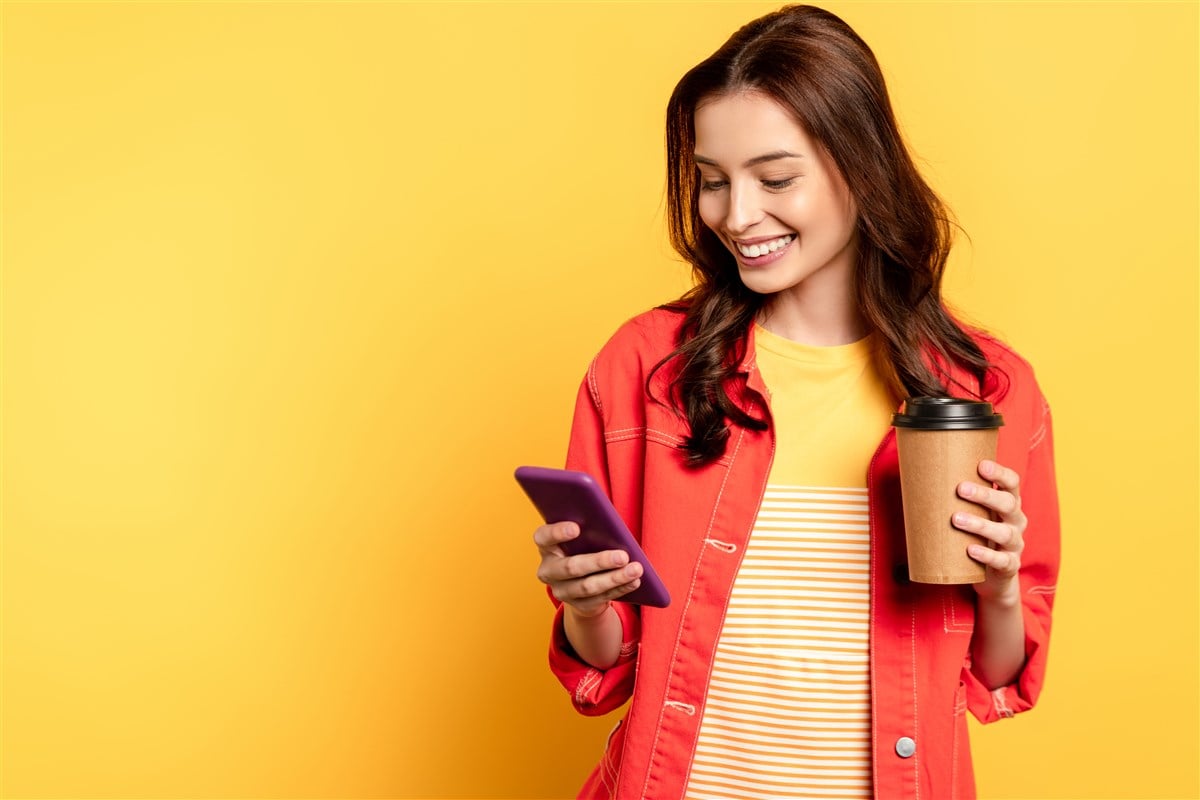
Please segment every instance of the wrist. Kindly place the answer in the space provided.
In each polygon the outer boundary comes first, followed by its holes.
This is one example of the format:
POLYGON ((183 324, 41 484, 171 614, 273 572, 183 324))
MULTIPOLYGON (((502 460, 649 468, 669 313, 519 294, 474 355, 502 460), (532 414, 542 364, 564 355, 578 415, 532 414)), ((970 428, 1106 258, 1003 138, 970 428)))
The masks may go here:
POLYGON ((612 601, 610 600, 590 611, 582 611, 570 603, 565 604, 565 613, 571 616, 576 622, 584 624, 593 624, 603 618, 612 606, 612 601))
POLYGON ((980 606, 986 606, 991 608, 1008 610, 1021 607, 1019 582, 1014 578, 1007 586, 999 587, 992 591, 978 593, 977 601, 980 606))

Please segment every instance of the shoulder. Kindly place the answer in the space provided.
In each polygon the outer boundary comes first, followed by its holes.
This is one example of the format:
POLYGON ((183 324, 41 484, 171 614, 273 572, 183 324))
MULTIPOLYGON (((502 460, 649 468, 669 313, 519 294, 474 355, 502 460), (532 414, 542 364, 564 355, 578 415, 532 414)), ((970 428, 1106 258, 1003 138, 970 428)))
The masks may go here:
POLYGON ((661 306, 642 313, 626 321, 618 328, 601 349, 596 358, 597 363, 631 364, 648 362, 651 367, 667 356, 675 349, 684 320, 682 309, 670 306, 661 306))
POLYGON ((595 406, 612 412, 615 404, 640 406, 650 399, 647 392, 653 382, 654 397, 667 390, 669 369, 658 369, 675 350, 685 314, 678 307, 662 306, 642 313, 624 322, 605 343, 588 367, 585 382, 595 406))
POLYGON ((1037 379, 1032 364, 1006 342, 987 332, 970 328, 969 333, 980 348, 991 366, 986 396, 1006 418, 1019 428, 1027 428, 1030 436, 1036 436, 1044 427, 1050 412, 1049 407, 1037 379))
POLYGON ((1005 342, 988 332, 972 328, 967 330, 990 364, 1007 375, 1011 381, 1036 384, 1033 366, 1014 349, 1005 342))

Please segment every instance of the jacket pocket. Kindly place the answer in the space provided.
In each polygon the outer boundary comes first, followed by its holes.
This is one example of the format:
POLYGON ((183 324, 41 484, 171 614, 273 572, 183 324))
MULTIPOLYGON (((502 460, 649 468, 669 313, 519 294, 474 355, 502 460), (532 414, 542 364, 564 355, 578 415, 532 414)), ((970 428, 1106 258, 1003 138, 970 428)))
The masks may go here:
POLYGON ((942 605, 944 629, 946 633, 958 633, 969 634, 973 633, 975 609, 973 597, 969 593, 974 593, 970 586, 944 586, 942 590, 942 605))

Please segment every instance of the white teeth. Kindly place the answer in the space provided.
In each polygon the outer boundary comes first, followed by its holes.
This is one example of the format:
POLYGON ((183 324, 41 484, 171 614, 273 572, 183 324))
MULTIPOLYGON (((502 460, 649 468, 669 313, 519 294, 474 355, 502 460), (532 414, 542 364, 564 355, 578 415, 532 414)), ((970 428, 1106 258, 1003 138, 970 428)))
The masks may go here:
POLYGON ((736 245, 740 253, 747 257, 758 257, 777 250, 789 244, 794 238, 795 234, 789 234, 768 242, 746 246, 741 244, 736 245))

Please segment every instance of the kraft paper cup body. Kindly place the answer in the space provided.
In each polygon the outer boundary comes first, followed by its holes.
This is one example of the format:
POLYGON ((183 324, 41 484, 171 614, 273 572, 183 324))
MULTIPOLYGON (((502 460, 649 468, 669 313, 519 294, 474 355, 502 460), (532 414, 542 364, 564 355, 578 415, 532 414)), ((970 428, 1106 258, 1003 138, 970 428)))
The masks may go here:
POLYGON ((986 568, 968 556, 966 551, 969 544, 988 544, 984 538, 959 530, 951 525, 952 515, 959 511, 986 517, 986 509, 958 497, 957 487, 963 480, 980 481, 978 465, 981 460, 995 458, 998 435, 997 428, 946 430, 916 429, 896 426, 910 581, 934 584, 961 584, 983 582, 986 568))

